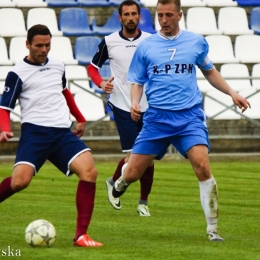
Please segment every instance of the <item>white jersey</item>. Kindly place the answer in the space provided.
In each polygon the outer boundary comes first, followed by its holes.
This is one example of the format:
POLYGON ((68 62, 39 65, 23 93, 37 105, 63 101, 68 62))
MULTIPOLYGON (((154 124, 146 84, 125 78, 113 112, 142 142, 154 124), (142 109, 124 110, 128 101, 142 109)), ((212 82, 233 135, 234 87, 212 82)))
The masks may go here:
POLYGON ((26 122, 42 126, 67 128, 71 126, 71 121, 69 118, 70 113, 65 98, 61 92, 66 88, 65 70, 65 66, 63 62, 54 58, 48 58, 45 63, 46 64, 41 65, 30 62, 25 58, 23 60, 17 63, 11 71, 7 75, 5 88, 1 102, 0 108, 8 110, 14 109, 17 100, 18 98, 21 109, 21 124, 26 122))
MULTIPOLYGON (((115 77, 113 82, 114 86, 113 92, 110 96, 109 101, 111 103, 118 108, 128 112, 130 112, 131 102, 130 89, 131 91, 131 84, 127 82, 127 76, 130 64, 135 51, 139 43, 144 39, 150 36, 151 34, 141 31, 139 33, 132 41, 122 35, 122 31, 110 34, 103 39, 99 45, 97 52, 94 57, 91 64, 97 68, 101 68, 104 62, 109 59, 110 63, 111 75, 115 77)), ((143 95, 140 104, 142 113, 146 110, 148 106, 145 94, 143 95)))

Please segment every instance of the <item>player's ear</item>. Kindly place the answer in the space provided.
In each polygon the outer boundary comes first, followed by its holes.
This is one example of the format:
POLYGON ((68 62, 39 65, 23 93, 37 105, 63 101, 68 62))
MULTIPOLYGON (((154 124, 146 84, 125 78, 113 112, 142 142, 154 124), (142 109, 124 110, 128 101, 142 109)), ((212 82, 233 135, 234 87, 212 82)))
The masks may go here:
POLYGON ((28 40, 26 40, 26 48, 29 49, 30 47, 30 42, 29 44, 28 40))
POLYGON ((181 10, 178 15, 178 21, 180 21, 183 15, 183 12, 181 10))

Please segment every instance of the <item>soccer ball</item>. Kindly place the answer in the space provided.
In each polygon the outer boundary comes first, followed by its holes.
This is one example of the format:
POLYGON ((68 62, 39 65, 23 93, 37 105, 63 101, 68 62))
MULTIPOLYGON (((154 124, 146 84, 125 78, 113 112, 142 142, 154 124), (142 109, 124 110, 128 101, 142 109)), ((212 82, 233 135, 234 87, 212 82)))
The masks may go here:
POLYGON ((55 241, 56 237, 56 231, 54 226, 49 222, 45 220, 41 219, 32 222, 28 225, 25 231, 25 239, 28 245, 32 246, 33 247, 44 246, 51 247, 55 241))

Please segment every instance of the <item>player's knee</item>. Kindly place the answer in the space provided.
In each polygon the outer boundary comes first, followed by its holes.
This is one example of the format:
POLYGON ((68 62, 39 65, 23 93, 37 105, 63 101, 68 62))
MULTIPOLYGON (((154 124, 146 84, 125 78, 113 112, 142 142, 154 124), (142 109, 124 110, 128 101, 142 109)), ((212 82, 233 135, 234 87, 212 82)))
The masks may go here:
POLYGON ((30 180, 28 179, 24 179, 18 178, 20 179, 16 178, 12 178, 11 185, 12 190, 17 192, 22 190, 28 187, 30 183, 30 180))
POLYGON ((211 175, 209 165, 208 163, 201 161, 200 161, 195 164, 197 165, 194 165, 194 169, 196 173, 200 180, 205 180, 209 179, 211 175))
POLYGON ((90 182, 96 182, 97 177, 98 173, 97 169, 94 167, 90 169, 87 169, 78 174, 78 175, 81 181, 82 180, 90 182))

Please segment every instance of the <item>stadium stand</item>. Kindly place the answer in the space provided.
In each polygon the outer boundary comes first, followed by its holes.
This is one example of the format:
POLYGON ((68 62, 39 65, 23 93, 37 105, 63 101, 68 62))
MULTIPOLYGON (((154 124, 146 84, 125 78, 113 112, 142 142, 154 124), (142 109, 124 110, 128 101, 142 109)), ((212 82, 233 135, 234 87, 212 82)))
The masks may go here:
POLYGON ((144 31, 152 34, 157 32, 154 28, 152 17, 149 9, 145 8, 141 8, 141 18, 139 22, 139 28, 144 31))
POLYGON ((61 36, 64 34, 58 28, 58 24, 56 14, 53 8, 32 8, 30 9, 29 9, 27 17, 27 29, 36 24, 43 24, 47 26, 50 30, 53 36, 61 36))
POLYGON ((70 38, 65 36, 53 36, 51 42, 51 49, 49 53, 49 56, 52 56, 57 58, 61 60, 66 64, 64 65, 69 65, 78 64, 78 62, 75 58, 74 60, 73 52, 73 48, 72 47, 70 38))
MULTIPOLYGON (((112 6, 117 7, 118 7, 123 0, 109 0, 109 2, 110 2, 112 6)), ((139 0, 134 0, 141 6, 142 6, 142 2, 139 0)))
POLYGON ((0 0, 0 7, 15 7, 15 3, 10 0, 0 0))
POLYGON ((101 120, 108 121, 110 116, 106 116, 104 106, 103 100, 100 98, 102 94, 94 93, 94 90, 90 89, 88 92, 84 91, 76 93, 74 97, 77 105, 87 121, 94 121, 101 120))
POLYGON ((260 7, 255 7, 251 10, 250 15, 249 25, 251 29, 252 30, 254 31, 254 34, 256 34, 260 35, 260 7))
POLYGON ((74 0, 46 0, 47 3, 49 7, 75 7, 79 6, 79 2, 74 0))
POLYGON ((212 7, 217 7, 221 6, 219 7, 228 6, 237 6, 237 2, 232 0, 204 0, 204 2, 205 2, 207 6, 212 7))
MULTIPOLYGON (((13 0, 13 1, 15 5, 15 6, 20 7, 46 7, 47 5, 47 3, 42 0, 13 0)), ((1 5, 1 1, 0 3, 1 5)))
POLYGON ((111 6, 111 3, 109 1, 105 0, 78 0, 80 6, 83 7, 104 7, 111 6))
POLYGON ((13 63, 8 57, 8 53, 5 39, 2 37, 0 37, 0 54, 1 52, 0 59, 0 64, 3 65, 12 65, 13 63))
POLYGON ((94 33, 90 28, 88 15, 86 10, 81 8, 65 8, 61 10, 59 18, 59 27, 65 36, 92 36, 95 34, 94 33))
POLYGON ((17 8, 1 8, 0 11, 0 36, 5 37, 21 36, 25 36, 27 34, 25 26, 24 16, 22 10, 17 8))
POLYGON ((13 67, 14 66, 0 66, 0 95, 2 95, 5 85, 5 79, 8 73, 13 67))
POLYGON ((76 39, 74 47, 74 51, 75 57, 81 65, 87 65, 91 62, 93 57, 97 50, 97 47, 101 40, 99 37, 95 36, 81 36, 76 39))
POLYGON ((252 68, 252 77, 259 78, 257 79, 252 79, 252 86, 258 89, 260 89, 260 63, 256 64, 254 64, 252 68))
POLYGON ((241 63, 260 63, 260 52, 255 50, 258 50, 260 45, 260 36, 258 35, 238 35, 235 40, 234 51, 235 49, 235 57, 239 59, 241 63))
POLYGON ((68 81, 68 87, 73 94, 84 91, 85 90, 89 90, 90 88, 89 79, 87 71, 85 67, 86 66, 76 65, 66 65, 65 68, 65 72, 66 78, 68 81))
POLYGON ((181 3, 182 7, 200 7, 198 6, 202 7, 207 5, 206 4, 204 1, 198 0, 181 0, 181 3))
POLYGON ((226 35, 209 35, 204 37, 207 41, 209 45, 209 56, 213 63, 238 63, 239 59, 234 56, 234 52, 232 42, 230 37, 226 35))
POLYGON ((260 6, 260 0, 236 0, 238 4, 238 5, 243 6, 260 6))
POLYGON ((9 56, 11 61, 15 64, 19 61, 23 59, 24 57, 28 55, 28 50, 26 47, 26 36, 19 36, 15 37, 12 37, 10 41, 9 50, 9 56))
POLYGON ((245 9, 241 7, 223 7, 219 9, 218 18, 218 28, 223 31, 224 34, 229 35, 235 35, 250 34, 254 34, 253 30, 250 30, 247 15, 245 9))
POLYGON ((96 21, 96 19, 93 19, 92 22, 92 28, 96 35, 103 36, 109 35, 110 34, 116 31, 122 30, 121 29, 121 25, 118 19, 118 11, 116 10, 114 10, 112 14, 108 19, 104 25, 102 26, 97 26, 96 21))
POLYGON ((215 14, 213 8, 209 7, 192 7, 187 10, 186 23, 187 30, 200 34, 205 35, 223 34, 222 33, 222 31, 217 28, 217 24, 215 14))
POLYGON ((140 0, 140 2, 144 5, 142 6, 149 7, 155 7, 157 4, 157 0, 140 0))

